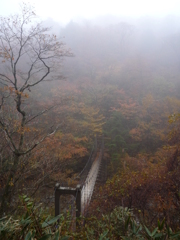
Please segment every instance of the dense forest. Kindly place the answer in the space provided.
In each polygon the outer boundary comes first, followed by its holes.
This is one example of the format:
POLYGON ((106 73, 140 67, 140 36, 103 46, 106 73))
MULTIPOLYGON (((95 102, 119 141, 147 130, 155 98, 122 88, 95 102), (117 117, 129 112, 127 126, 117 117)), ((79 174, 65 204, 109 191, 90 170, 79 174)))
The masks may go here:
POLYGON ((124 239, 155 239, 179 238, 180 204, 180 154, 179 150, 180 118, 180 18, 172 16, 156 19, 148 17, 136 19, 115 19, 109 15, 93 21, 71 22, 63 27, 54 22, 50 19, 36 25, 31 7, 25 6, 21 16, 16 16, 8 18, 1 18, 0 29, 0 139, 0 209, 0 230, 5 239, 25 239, 25 233, 28 239, 41 239, 44 233, 38 222, 54 212, 54 185, 58 182, 63 186, 75 187, 78 182, 76 178, 85 165, 90 154, 95 137, 103 135, 105 144, 103 161, 107 161, 107 180, 96 188, 89 209, 85 225, 73 233, 69 215, 61 216, 62 226, 48 233, 51 239, 62 239, 58 237, 67 235, 63 239, 124 239), (16 225, 18 220, 11 219, 21 219, 21 224, 16 225), (38 205, 42 203, 41 214, 38 205), (51 24, 53 29, 46 28, 51 24))

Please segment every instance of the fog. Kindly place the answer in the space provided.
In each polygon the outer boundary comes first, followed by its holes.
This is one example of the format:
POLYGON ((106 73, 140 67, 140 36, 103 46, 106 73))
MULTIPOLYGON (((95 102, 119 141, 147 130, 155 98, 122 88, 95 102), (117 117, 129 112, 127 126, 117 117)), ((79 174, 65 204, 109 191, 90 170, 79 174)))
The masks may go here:
POLYGON ((47 2, 40 0, 35 1, 33 0, 5 0, 7 1, 1 0, 0 2, 1 4, 0 15, 8 15, 16 12, 19 10, 19 6, 22 2, 29 3, 35 6, 36 11, 37 15, 44 19, 51 18, 56 21, 62 24, 67 24, 69 21, 83 18, 90 19, 96 18, 99 16, 110 15, 116 17, 137 17, 146 16, 163 17, 172 14, 178 16, 180 12, 180 2, 177 0, 165 0, 167 1, 157 0, 145 1, 139 0, 135 1, 131 0, 124 1, 114 0, 108 0, 104 1, 100 0, 93 0, 89 1, 85 0, 78 0, 76 1, 70 0, 58 2, 55 0, 50 1, 52 2, 47 2))
MULTIPOLYGON (((62 70, 63 74, 69 82, 74 82, 78 85, 79 82, 90 83, 94 82, 99 83, 120 84, 123 89, 123 83, 128 79, 130 85, 135 78, 142 78, 144 83, 143 86, 147 85, 151 79, 159 77, 171 82, 176 85, 177 90, 179 86, 180 48, 179 39, 180 41, 180 32, 179 1, 148 1, 144 2, 138 1, 126 1, 126 3, 119 1, 108 1, 104 2, 100 1, 75 1, 77 2, 67 1, 61 4, 59 8, 54 0, 52 0, 51 5, 38 1, 34 3, 30 1, 34 6, 38 17, 43 20, 44 26, 51 27, 51 32, 57 35, 59 39, 69 46, 75 57, 64 59, 62 70)), ((18 8, 21 1, 9 1, 4 2, 0 11, 0 14, 6 15, 10 13, 18 12, 18 8)))
MULTIPOLYGON (((76 186, 78 182, 77 177, 87 163, 94 141, 98 144, 98 138, 104 140, 105 146, 104 153, 108 166, 107 175, 110 179, 118 170, 126 172, 126 162, 132 171, 139 169, 146 169, 151 163, 154 169, 165 166, 169 157, 174 160, 173 149, 180 147, 180 94, 180 2, 175 0, 169 1, 114 1, 81 1, 60 1, 51 0, 50 2, 34 1, 35 10, 26 4, 20 18, 13 17, 1 18, 0 31, 0 137, 0 182, 0 197, 3 215, 6 210, 6 188, 9 195, 13 193, 14 200, 8 203, 14 209, 19 194, 31 195, 45 203, 44 196, 52 196, 54 192, 54 182, 60 182, 64 186, 70 184, 76 186), (40 24, 33 23, 35 17, 40 17, 40 24), (168 154, 165 149, 172 149, 168 154)), ((19 13, 18 9, 20 1, 11 0, 1 1, 0 15, 7 16, 12 13, 19 13)), ((162 170, 163 174, 170 176, 166 171, 162 170)), ((175 196, 179 194, 179 184, 175 196)), ((176 188, 172 187, 172 195, 176 188)), ((155 207, 155 203, 148 205, 155 207)), ((165 195, 170 196, 168 191, 165 195)))
POLYGON ((140 61, 145 64, 148 64, 150 69, 151 73, 156 70, 161 71, 163 67, 165 69, 163 70, 171 72, 173 76, 177 75, 179 71, 179 65, 180 49, 179 45, 180 31, 180 18, 176 16, 171 15, 161 18, 150 17, 130 18, 115 18, 111 15, 100 17, 91 21, 89 20, 81 20, 80 22, 72 21, 70 22, 64 27, 59 26, 59 30, 56 26, 56 33, 61 37, 65 37, 64 40, 74 53, 76 57, 65 62, 66 73, 71 72, 72 68, 68 64, 73 64, 77 74, 77 69, 81 68, 79 74, 87 73, 91 69, 96 69, 96 72, 101 71, 105 68, 113 69, 119 65, 119 67, 123 67, 126 65, 130 65, 130 62, 136 61, 136 65, 140 61))

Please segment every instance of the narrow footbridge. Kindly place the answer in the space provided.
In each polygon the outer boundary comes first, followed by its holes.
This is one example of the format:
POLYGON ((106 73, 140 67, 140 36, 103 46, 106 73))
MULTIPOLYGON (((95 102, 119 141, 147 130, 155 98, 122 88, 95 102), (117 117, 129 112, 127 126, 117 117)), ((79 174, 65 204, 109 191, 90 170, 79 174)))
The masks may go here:
POLYGON ((102 162, 104 146, 104 140, 103 135, 98 142, 96 136, 95 142, 88 160, 85 166, 78 176, 75 178, 79 179, 79 183, 76 187, 76 188, 65 187, 61 187, 58 183, 55 185, 55 214, 56 216, 60 214, 60 196, 65 194, 69 194, 74 196, 75 197, 76 207, 76 217, 85 216, 92 197, 93 192, 96 182, 98 175, 102 162))

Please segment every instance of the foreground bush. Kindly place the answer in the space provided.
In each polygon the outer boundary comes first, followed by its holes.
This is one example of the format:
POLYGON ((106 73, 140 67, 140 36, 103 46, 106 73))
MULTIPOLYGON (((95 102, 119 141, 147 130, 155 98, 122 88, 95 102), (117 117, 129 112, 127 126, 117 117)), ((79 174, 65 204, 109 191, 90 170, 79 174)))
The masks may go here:
POLYGON ((96 217, 91 217, 86 219, 80 218, 75 231, 75 228, 73 228, 73 223, 70 213, 65 217, 62 215, 53 218, 49 215, 44 212, 41 207, 35 207, 32 201, 27 196, 23 196, 21 209, 24 212, 20 218, 15 220, 13 217, 4 217, 0 219, 0 239, 4 240, 9 239, 41 240, 49 239, 56 240, 60 239, 63 240, 71 239, 84 240, 82 239, 94 240, 99 239, 97 240, 136 239, 154 239, 158 240, 173 239, 180 239, 180 232, 172 232, 168 225, 165 224, 165 218, 162 222, 158 221, 157 227, 151 230, 146 227, 143 223, 140 224, 138 220, 134 215, 132 211, 127 208, 117 207, 109 214, 104 215, 99 219, 96 217), (84 226, 81 224, 85 222, 84 226))

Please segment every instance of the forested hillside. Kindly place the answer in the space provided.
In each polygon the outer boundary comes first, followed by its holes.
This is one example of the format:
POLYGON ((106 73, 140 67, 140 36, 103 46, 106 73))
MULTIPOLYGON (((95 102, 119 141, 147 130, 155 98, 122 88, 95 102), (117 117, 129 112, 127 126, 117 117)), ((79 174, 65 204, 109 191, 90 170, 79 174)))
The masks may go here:
MULTIPOLYGON (((101 220, 103 214, 108 214, 120 206, 132 209, 136 219, 151 228, 156 226, 158 220, 163 221, 175 231, 179 230, 180 212, 180 171, 179 167, 180 154, 179 150, 180 138, 180 49, 179 45, 180 37, 180 18, 169 16, 161 19, 155 19, 148 17, 137 19, 113 19, 104 17, 97 23, 89 21, 78 23, 72 21, 64 27, 56 25, 55 33, 51 36, 51 30, 39 25, 29 28, 29 36, 25 29, 21 36, 20 45, 18 50, 19 39, 18 30, 21 24, 20 18, 1 19, 0 36, 1 40, 0 51, 1 62, 0 67, 0 182, 1 217, 7 214, 18 215, 22 212, 18 207, 23 203, 21 197, 25 195, 32 198, 35 205, 41 203, 48 208, 47 213, 54 213, 53 195, 55 182, 59 182, 63 186, 75 186, 78 182, 75 178, 84 167, 89 156, 95 136, 104 135, 105 147, 104 158, 108 162, 107 173, 107 181, 95 193, 89 212, 89 217, 94 216, 101 220), (30 38, 25 50, 21 50, 30 38)), ((22 16, 27 17, 30 24, 34 15, 29 8, 22 16)))

